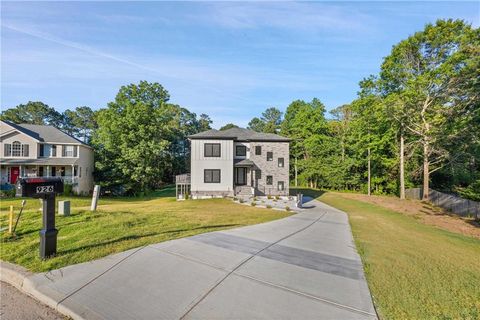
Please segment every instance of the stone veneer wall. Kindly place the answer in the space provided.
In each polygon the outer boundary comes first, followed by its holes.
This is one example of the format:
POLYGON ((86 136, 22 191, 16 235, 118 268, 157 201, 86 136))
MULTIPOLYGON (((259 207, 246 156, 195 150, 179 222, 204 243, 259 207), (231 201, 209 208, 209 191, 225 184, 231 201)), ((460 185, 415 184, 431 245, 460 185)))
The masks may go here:
POLYGON ((255 164, 257 168, 261 170, 261 177, 259 180, 256 176, 256 171, 254 174, 254 185, 256 188, 257 195, 278 195, 289 196, 289 142, 250 142, 250 158, 255 164), (267 174, 273 176, 273 185, 266 185, 266 178, 267 174), (284 191, 278 191, 278 181, 284 181, 284 191), (261 155, 255 155, 255 146, 261 146, 262 150, 261 155), (278 167, 278 158, 284 157, 284 167, 278 167), (273 152, 273 161, 267 161, 267 152, 273 152))

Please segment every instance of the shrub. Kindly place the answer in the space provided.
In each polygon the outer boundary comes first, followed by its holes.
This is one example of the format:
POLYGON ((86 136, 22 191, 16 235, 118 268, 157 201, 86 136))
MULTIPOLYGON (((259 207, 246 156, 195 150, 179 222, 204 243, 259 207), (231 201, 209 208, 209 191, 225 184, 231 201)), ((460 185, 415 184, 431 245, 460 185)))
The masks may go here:
POLYGON ((251 204, 251 206, 256 206, 256 202, 252 201, 251 204))
POLYGON ((239 198, 235 197, 234 196, 233 201, 237 201, 238 199, 239 198))
POLYGON ((272 199, 272 196, 271 195, 267 195, 267 199, 272 199))
POLYGON ((273 207, 271 205, 267 205, 266 208, 271 209, 273 207))
POLYGON ((189 198, 189 193, 188 192, 184 194, 186 195, 184 196, 185 200, 188 200, 189 198))
POLYGON ((275 196, 275 199, 278 200, 280 199, 280 196, 276 195, 278 196, 275 196))
POLYGON ((16 188, 11 188, 13 189, 5 190, 1 190, 0 193, 0 197, 2 198, 6 198, 15 197, 16 190, 14 189, 16 188))
POLYGON ((289 206, 286 206, 285 209, 286 211, 290 211, 291 210, 289 206))
POLYGON ((73 186, 70 184, 64 184, 64 188, 63 195, 66 196, 71 196, 73 193, 73 186))
POLYGON ((239 200, 239 203, 244 203, 244 201, 241 197, 239 200))

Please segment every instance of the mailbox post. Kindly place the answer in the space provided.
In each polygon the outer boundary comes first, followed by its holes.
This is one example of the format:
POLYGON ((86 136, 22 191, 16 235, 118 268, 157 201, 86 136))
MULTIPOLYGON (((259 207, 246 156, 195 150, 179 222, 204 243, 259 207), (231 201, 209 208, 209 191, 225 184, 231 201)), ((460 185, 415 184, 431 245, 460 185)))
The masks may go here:
POLYGON ((43 205, 42 211, 43 213, 43 226, 40 232, 40 255, 41 259, 45 259, 56 254, 57 240, 58 231, 55 227, 55 195, 63 192, 63 181, 58 177, 51 177, 49 178, 21 178, 17 180, 16 187, 16 197, 24 197, 41 198, 43 205))

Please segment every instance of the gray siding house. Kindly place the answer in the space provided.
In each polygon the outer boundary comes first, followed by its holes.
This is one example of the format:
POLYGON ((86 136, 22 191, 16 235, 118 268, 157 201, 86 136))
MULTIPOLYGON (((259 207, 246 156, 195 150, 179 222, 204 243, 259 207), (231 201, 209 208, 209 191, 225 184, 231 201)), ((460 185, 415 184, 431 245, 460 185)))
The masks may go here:
POLYGON ((179 194, 185 193, 189 188, 192 198, 202 198, 224 196, 247 195, 254 196, 270 195, 289 196, 289 139, 275 134, 260 133, 242 128, 233 128, 223 131, 219 131, 214 129, 189 136, 191 144, 191 174, 177 177, 177 183, 186 185, 179 194))
POLYGON ((2 189, 7 189, 12 187, 19 177, 43 177, 56 176, 61 177, 65 184, 70 184, 74 193, 79 194, 88 194, 92 192, 94 182, 93 178, 94 162, 93 149, 79 140, 51 126, 24 124, 16 124, 6 121, 0 121, 0 151, 1 165, 0 176, 2 189))

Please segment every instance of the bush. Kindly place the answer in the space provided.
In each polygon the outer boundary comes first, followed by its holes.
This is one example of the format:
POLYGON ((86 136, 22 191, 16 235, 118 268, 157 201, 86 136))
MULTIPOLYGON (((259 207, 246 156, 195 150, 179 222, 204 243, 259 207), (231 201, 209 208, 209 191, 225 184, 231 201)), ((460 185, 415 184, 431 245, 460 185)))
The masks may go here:
POLYGON ((267 205, 266 207, 267 209, 271 209, 273 207, 271 205, 267 205))
POLYGON ((1 190, 0 193, 0 197, 2 198, 6 198, 15 197, 16 190, 14 189, 16 188, 11 188, 13 189, 5 190, 1 190))
POLYGON ((290 211, 291 210, 289 206, 286 206, 285 209, 286 211, 290 211))
POLYGON ((244 203, 244 200, 240 198, 239 201, 239 203, 244 203))
POLYGON ((460 197, 471 200, 476 201, 480 201, 480 180, 477 180, 466 188, 462 188, 458 187, 454 189, 459 195, 460 197))
POLYGON ((71 196, 73 193, 73 186, 70 184, 64 184, 64 192, 62 194, 65 196, 71 196))
POLYGON ((256 202, 252 201, 251 204, 251 206, 256 206, 256 202))
POLYGON ((267 199, 270 199, 268 200, 272 199, 272 196, 271 195, 267 195, 267 199))
POLYGON ((278 200, 280 199, 280 196, 276 195, 278 196, 275 196, 275 199, 278 200))

